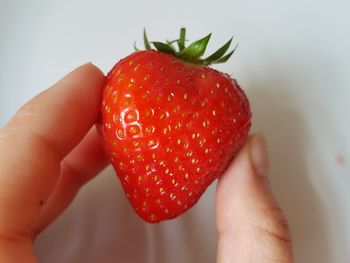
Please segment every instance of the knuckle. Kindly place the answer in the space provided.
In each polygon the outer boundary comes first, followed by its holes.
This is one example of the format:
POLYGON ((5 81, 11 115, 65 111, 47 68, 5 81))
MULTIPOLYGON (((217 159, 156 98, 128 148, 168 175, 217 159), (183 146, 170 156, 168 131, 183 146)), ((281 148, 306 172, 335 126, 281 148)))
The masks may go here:
POLYGON ((276 241, 280 242, 284 242, 291 243, 291 235, 289 227, 286 219, 283 213, 280 208, 276 205, 268 207, 261 209, 261 220, 255 224, 255 227, 268 236, 276 241))
POLYGON ((262 262, 277 262, 281 263, 283 262, 288 263, 293 262, 293 252, 291 236, 290 230, 287 222, 281 209, 277 205, 273 205, 275 206, 266 207, 260 210, 261 214, 258 215, 257 219, 254 223, 255 235, 259 237, 259 251, 261 251, 261 256, 267 260, 262 262))

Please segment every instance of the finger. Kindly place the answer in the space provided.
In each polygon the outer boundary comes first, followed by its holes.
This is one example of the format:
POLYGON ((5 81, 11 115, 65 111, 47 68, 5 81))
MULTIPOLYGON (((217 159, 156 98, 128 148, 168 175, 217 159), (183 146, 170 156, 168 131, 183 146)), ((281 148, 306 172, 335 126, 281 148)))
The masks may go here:
POLYGON ((292 248, 289 230, 283 214, 278 205, 271 191, 267 181, 268 167, 266 144, 262 135, 256 135, 250 138, 235 160, 224 175, 220 178, 217 189, 217 198, 216 202, 217 212, 218 247, 217 262, 221 263, 228 262, 292 262, 292 248))
POLYGON ((6 213, 0 213, 0 231, 24 232, 31 229, 38 214, 56 184, 57 179, 60 173, 60 162, 72 148, 76 146, 96 121, 98 116, 101 96, 101 91, 104 81, 104 76, 101 71, 91 64, 86 64, 73 71, 52 87, 37 96, 20 109, 14 117, 0 132, 0 206, 6 213))
POLYGON ((82 141, 61 163, 61 173, 57 183, 52 193, 44 205, 39 215, 35 228, 35 233, 38 234, 58 216, 70 204, 81 187, 99 173, 106 166, 108 162, 101 144, 101 141, 94 126, 82 141))
POLYGON ((104 81, 104 75, 98 68, 89 63, 78 68, 69 74, 52 87, 44 91, 30 101, 21 108, 8 124, 6 128, 12 129, 10 131, 19 130, 32 134, 45 142, 58 156, 62 158, 76 146, 95 122, 98 116, 101 96, 101 91, 104 81))

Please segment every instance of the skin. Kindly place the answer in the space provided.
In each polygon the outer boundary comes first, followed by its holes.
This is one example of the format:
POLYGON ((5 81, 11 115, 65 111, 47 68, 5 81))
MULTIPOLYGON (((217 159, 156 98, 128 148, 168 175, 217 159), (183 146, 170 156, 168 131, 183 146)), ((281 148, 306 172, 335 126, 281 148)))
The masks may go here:
MULTIPOLYGON (((0 262, 37 262, 33 247, 33 241, 38 234, 57 218, 72 201, 81 187, 100 172, 108 163, 103 151, 94 125, 98 119, 102 88, 105 80, 103 73, 92 64, 85 64, 66 76, 56 84, 38 95, 21 108, 5 127, 0 129, 0 262)), ((268 165, 266 144, 262 135, 256 134, 249 137, 245 145, 218 183, 216 213, 218 237, 217 262, 293 262, 291 239, 286 221, 272 193, 268 183, 268 165)))

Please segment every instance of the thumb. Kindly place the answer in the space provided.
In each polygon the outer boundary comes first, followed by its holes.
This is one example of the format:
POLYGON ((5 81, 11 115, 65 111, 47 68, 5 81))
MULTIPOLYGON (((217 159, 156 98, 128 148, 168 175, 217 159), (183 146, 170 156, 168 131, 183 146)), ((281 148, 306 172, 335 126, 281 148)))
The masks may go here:
POLYGON ((258 134, 250 137, 244 147, 226 172, 219 180, 217 188, 216 206, 217 218, 218 244, 217 259, 217 263, 234 262, 293 262, 292 247, 288 226, 283 214, 276 201, 272 193, 268 183, 268 161, 266 145, 263 135, 258 134))

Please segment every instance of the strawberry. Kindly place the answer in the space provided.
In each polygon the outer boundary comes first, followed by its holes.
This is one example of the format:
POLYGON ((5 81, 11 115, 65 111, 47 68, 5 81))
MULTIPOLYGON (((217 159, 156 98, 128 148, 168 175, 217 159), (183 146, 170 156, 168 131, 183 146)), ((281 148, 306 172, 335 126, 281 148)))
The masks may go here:
POLYGON ((236 81, 228 75, 208 67, 209 64, 225 62, 232 55, 233 51, 225 55, 231 43, 232 39, 212 55, 205 59, 201 58, 204 53, 211 34, 185 47, 185 29, 181 29, 179 40, 165 43, 157 42, 149 43, 145 32, 144 39, 146 50, 135 52, 118 62, 108 74, 103 93, 101 129, 106 151, 128 198, 136 212, 145 220, 153 223, 178 216, 193 206, 211 183, 222 174, 242 146, 247 136, 251 122, 251 115, 248 100, 236 81), (175 42, 178 46, 178 50, 173 47, 175 42), (151 50, 151 44, 156 48, 151 50))

